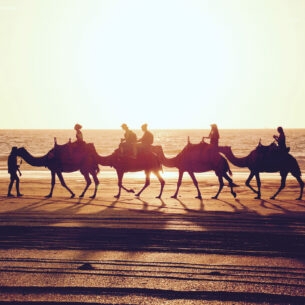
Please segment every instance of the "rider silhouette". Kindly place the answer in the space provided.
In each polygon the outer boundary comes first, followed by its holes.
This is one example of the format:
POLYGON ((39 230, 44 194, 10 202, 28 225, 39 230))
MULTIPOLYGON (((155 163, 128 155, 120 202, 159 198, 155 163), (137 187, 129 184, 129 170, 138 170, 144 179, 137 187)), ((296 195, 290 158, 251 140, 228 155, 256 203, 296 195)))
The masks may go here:
POLYGON ((79 143, 83 142, 83 136, 81 130, 82 126, 79 124, 75 124, 74 128, 76 131, 76 141, 79 143))
POLYGON ((209 138, 210 140, 210 144, 215 146, 218 147, 219 139, 220 138, 218 128, 216 124, 211 124, 211 129, 208 137, 203 137, 202 140, 203 143, 205 138, 209 138))
POLYGON ((130 157, 134 159, 136 159, 137 155, 137 147, 136 149, 137 138, 136 134, 131 130, 128 127, 125 123, 121 125, 121 128, 125 131, 124 136, 125 137, 121 139, 120 150, 122 154, 125 154, 131 152, 130 157))
POLYGON ((273 137, 277 143, 279 151, 283 153, 283 152, 287 152, 286 141, 285 133, 284 132, 282 127, 278 127, 277 130, 279 134, 280 135, 274 135, 273 137))
POLYGON ((145 149, 150 148, 153 143, 154 139, 154 138, 153 134, 149 131, 148 130, 147 125, 146 123, 142 125, 141 128, 143 132, 143 136, 136 142, 140 142, 143 148, 145 149))

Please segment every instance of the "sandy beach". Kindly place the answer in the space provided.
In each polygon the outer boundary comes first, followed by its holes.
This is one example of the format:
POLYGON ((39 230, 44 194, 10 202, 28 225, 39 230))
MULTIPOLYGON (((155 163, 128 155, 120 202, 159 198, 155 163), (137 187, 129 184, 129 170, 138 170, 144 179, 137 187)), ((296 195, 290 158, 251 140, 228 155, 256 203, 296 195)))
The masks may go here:
MULTIPOLYGON (((228 187, 224 187, 217 201, 211 198, 217 192, 218 184, 216 177, 211 172, 197 175, 203 199, 195 199, 196 189, 186 174, 177 199, 171 198, 176 188, 176 178, 174 174, 166 176, 166 184, 162 199, 155 199, 159 192, 158 179, 152 178, 150 185, 138 199, 131 193, 123 192, 120 199, 113 198, 117 191, 117 181, 115 176, 100 172, 100 185, 96 199, 88 198, 93 192, 93 184, 82 199, 78 197, 85 185, 80 174, 65 175, 66 183, 77 195, 71 200, 67 191, 57 184, 52 198, 43 198, 49 193, 50 181, 48 174, 36 175, 25 171, 21 179, 21 190, 23 197, 6 198, 8 180, 3 173, 0 178, 0 215, 1 219, 0 234, 0 304, 13 301, 30 304, 47 302, 121 304, 305 304, 305 202, 295 200, 299 193, 298 184, 292 177, 288 178, 286 187, 275 200, 269 199, 278 188, 280 181, 279 174, 262 175, 262 200, 254 199, 254 194, 244 184, 247 175, 240 173, 233 176, 235 183, 239 185, 236 189, 237 197, 233 198, 228 187)), ((126 174, 124 185, 138 191, 145 181, 141 175, 126 174)))

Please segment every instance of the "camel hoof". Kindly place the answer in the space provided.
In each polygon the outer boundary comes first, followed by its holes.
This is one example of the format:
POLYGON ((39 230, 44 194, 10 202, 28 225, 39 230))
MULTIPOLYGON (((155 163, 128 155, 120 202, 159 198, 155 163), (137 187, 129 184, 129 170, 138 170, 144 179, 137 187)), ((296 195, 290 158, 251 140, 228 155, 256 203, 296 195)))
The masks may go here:
POLYGON ((141 195, 138 193, 134 195, 136 196, 134 197, 139 197, 141 195))
POLYGON ((84 194, 82 194, 78 197, 81 198, 85 197, 84 196, 84 194))
POLYGON ((271 196, 273 197, 270 197, 270 199, 275 200, 275 196, 271 196))
POLYGON ((157 196, 154 198, 161 199, 161 195, 157 196))
POLYGON ((75 194, 73 193, 70 198, 74 198, 75 196, 75 194))
POLYGON ((50 195, 46 195, 45 198, 52 198, 52 195, 48 194, 50 195))
POLYGON ((114 198, 119 199, 120 197, 120 195, 115 195, 114 198))
POLYGON ((177 195, 173 195, 173 196, 170 197, 176 199, 177 199, 177 195))
POLYGON ((298 197, 298 198, 295 199, 297 200, 302 200, 302 197, 298 197))
POLYGON ((95 195, 90 196, 89 198, 93 199, 97 196, 95 195))
POLYGON ((214 196, 212 197, 210 198, 212 199, 218 199, 218 196, 214 196))
POLYGON ((132 189, 128 190, 129 193, 134 193, 136 192, 132 189))
POLYGON ((237 195, 234 191, 232 194, 235 199, 237 195))
POLYGON ((199 199, 200 199, 201 201, 202 197, 203 196, 197 196, 194 198, 199 199))

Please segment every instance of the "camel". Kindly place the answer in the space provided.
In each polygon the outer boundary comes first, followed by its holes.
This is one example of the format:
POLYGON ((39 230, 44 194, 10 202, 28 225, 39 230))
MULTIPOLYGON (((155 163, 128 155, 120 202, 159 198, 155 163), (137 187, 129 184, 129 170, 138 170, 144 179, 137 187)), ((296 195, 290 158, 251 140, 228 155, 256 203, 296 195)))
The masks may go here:
POLYGON ((128 155, 122 155, 119 148, 110 155, 108 156, 98 156, 98 163, 103 166, 107 166, 114 167, 116 171, 118 179, 118 188, 119 186, 118 194, 113 197, 120 198, 122 188, 128 192, 134 192, 133 190, 125 188, 122 183, 123 179, 124 173, 129 172, 135 172, 144 170, 146 178, 145 183, 143 187, 135 196, 139 197, 144 190, 150 185, 150 175, 152 171, 158 179, 161 186, 159 195, 155 198, 161 198, 165 182, 159 172, 162 168, 161 162, 159 160, 157 156, 148 150, 139 150, 135 159, 128 155))
POLYGON ((223 178, 225 178, 229 183, 232 195, 235 199, 236 194, 232 188, 236 186, 228 175, 227 172, 232 176, 227 160, 216 151, 214 146, 204 142, 197 144, 192 144, 189 142, 179 154, 172 158, 165 157, 163 150, 161 146, 154 146, 154 151, 159 157, 163 165, 167 167, 174 167, 178 168, 179 174, 176 191, 172 198, 177 198, 180 186, 181 186, 184 172, 188 172, 197 190, 197 196, 194 198, 203 199, 194 173, 211 171, 212 169, 216 173, 219 183, 219 188, 217 194, 211 198, 217 199, 224 185, 223 178))
POLYGON ((18 149, 18 155, 24 159, 29 164, 33 166, 46 167, 51 171, 51 187, 50 192, 46 197, 51 199, 54 190, 56 174, 58 177, 62 186, 68 190, 72 198, 76 196, 66 184, 63 177, 63 172, 72 172, 80 170, 86 181, 86 185, 80 197, 84 197, 87 190, 91 183, 90 175, 92 176, 95 184, 95 189, 93 195, 89 198, 95 198, 99 183, 97 176, 99 170, 97 162, 97 153, 95 149, 94 144, 82 142, 80 143, 76 142, 69 143, 62 145, 55 143, 54 148, 49 151, 46 155, 39 157, 34 157, 23 147, 18 149))
POLYGON ((264 146, 260 144, 254 150, 250 152, 247 156, 239 158, 234 155, 230 146, 225 146, 219 147, 219 151, 225 155, 232 164, 238 167, 248 167, 250 171, 250 174, 245 183, 247 187, 248 187, 257 195, 255 199, 261 199, 261 189, 260 172, 280 172, 281 178, 281 183, 279 188, 277 191, 270 199, 275 199, 276 197, 285 186, 286 180, 288 173, 290 173, 295 177, 298 182, 300 186, 300 194, 297 200, 301 200, 302 199, 304 183, 301 178, 301 171, 299 166, 295 158, 287 152, 288 153, 281 153, 275 148, 273 143, 269 146, 264 146), (252 187, 250 183, 253 177, 257 178, 256 179, 257 185, 257 191, 252 187))

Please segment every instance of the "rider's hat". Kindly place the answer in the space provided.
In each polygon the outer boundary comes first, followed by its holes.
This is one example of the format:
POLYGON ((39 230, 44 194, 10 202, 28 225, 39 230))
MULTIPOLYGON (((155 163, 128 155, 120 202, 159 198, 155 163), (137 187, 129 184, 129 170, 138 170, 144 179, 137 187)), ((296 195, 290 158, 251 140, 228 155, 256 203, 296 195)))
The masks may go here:
POLYGON ((74 129, 77 130, 82 128, 82 125, 79 124, 75 124, 74 129))

